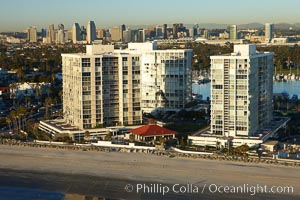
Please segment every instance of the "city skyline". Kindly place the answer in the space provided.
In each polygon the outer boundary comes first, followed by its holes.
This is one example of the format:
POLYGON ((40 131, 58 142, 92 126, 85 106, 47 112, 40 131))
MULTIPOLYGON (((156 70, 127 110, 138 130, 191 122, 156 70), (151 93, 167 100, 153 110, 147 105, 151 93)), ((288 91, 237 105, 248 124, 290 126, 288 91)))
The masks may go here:
POLYGON ((241 24, 256 22, 263 23, 267 22, 278 23, 286 22, 287 23, 295 23, 299 22, 297 14, 297 7, 300 6, 300 2, 293 0, 282 2, 273 1, 269 0, 263 1, 254 0, 250 2, 243 2, 232 0, 230 2, 218 1, 211 2, 207 1, 203 2, 194 0, 187 4, 183 4, 180 0, 166 1, 153 0, 150 4, 142 4, 136 0, 120 1, 116 0, 108 1, 95 1, 89 0, 84 2, 67 0, 63 1, 53 0, 55 1, 36 0, 22 1, 13 0, 9 1, 1 1, 2 10, 0 16, 0 31, 23 31, 30 26, 35 26, 39 29, 47 27, 50 24, 64 24, 69 30, 75 22, 86 26, 89 20, 94 20, 97 27, 106 28, 124 23, 130 25, 135 25, 170 24, 178 22, 187 24, 200 23, 241 24))

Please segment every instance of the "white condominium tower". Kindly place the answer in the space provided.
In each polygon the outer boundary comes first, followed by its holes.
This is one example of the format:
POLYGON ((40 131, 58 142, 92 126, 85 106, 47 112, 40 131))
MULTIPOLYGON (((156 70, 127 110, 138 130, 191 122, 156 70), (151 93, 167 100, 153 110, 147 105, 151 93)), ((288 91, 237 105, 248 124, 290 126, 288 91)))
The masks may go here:
POLYGON ((156 43, 137 43, 133 44, 129 43, 129 49, 121 50, 114 50, 113 45, 87 45, 87 51, 83 54, 62 54, 63 90, 63 116, 67 123, 84 129, 93 128, 99 124, 104 124, 105 126, 124 125, 133 125, 142 123, 142 112, 150 112, 180 110, 191 100, 191 68, 192 50, 155 50, 156 43))
POLYGON ((141 89, 142 97, 141 104, 143 112, 149 113, 153 113, 169 111, 178 111, 184 108, 185 104, 191 100, 191 94, 192 88, 191 81, 192 50, 183 49, 181 50, 156 50, 156 43, 129 43, 128 48, 130 52, 139 52, 141 55, 141 89))
POLYGON ((272 110, 273 72, 273 53, 265 52, 257 52, 254 44, 248 45, 234 45, 234 52, 228 55, 211 56, 211 130, 212 134, 217 135, 230 136, 234 137, 243 136, 253 136, 264 127, 272 120, 272 110))

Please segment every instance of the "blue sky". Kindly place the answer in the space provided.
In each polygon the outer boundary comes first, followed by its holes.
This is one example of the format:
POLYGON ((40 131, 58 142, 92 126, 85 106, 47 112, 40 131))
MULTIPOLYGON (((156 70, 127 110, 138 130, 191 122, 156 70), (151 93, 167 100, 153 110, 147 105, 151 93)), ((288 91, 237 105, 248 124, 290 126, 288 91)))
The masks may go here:
POLYGON ((262 23, 269 22, 280 23, 278 22, 296 23, 300 22, 300 0, 0 0, 0 31, 21 31, 30 26, 36 26, 40 29, 53 23, 56 27, 60 22, 64 24, 66 28, 70 28, 74 22, 78 22, 82 25, 86 26, 88 20, 94 20, 97 27, 107 27, 122 24, 130 25, 147 24, 161 24, 165 23, 170 24, 179 22, 191 24, 196 23, 211 23, 234 24, 240 24, 254 22, 258 22, 262 23))

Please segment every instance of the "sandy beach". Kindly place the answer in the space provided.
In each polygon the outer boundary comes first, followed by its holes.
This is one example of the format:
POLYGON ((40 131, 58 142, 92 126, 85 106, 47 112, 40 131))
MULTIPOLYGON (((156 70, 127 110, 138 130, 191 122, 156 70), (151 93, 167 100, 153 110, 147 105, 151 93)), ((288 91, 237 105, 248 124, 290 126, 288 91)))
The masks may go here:
MULTIPOLYGON (((0 145, 0 186, 36 187, 66 193, 76 193, 89 195, 106 196, 113 198, 140 199, 145 199, 153 197, 153 195, 142 194, 135 191, 129 193, 124 190, 125 186, 129 183, 134 186, 137 184, 158 184, 171 186, 175 184, 185 185, 192 184, 201 187, 213 184, 227 186, 251 185, 284 186, 293 186, 293 194, 256 194, 255 196, 231 194, 227 195, 228 199, 241 199, 241 197, 262 199, 272 199, 299 198, 300 194, 300 181, 299 183, 300 172, 299 168, 261 164, 237 162, 195 159, 187 158, 174 158, 138 153, 104 152, 88 151, 78 151, 44 148, 37 148, 17 146, 0 145)), ((205 195, 205 199, 216 199, 216 197, 227 197, 217 193, 212 194, 206 187, 205 195)), ((199 194, 185 194, 175 195, 184 199, 193 198, 198 199, 199 194)), ((156 193, 156 197, 167 198, 165 197, 174 198, 171 193, 166 196, 162 196, 156 193)))

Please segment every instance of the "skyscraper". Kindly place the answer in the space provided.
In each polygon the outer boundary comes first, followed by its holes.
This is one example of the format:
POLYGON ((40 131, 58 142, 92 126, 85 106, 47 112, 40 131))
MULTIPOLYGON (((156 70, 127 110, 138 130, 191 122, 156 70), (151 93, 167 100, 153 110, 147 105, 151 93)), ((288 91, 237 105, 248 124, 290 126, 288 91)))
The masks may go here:
POLYGON ((210 34, 209 30, 205 29, 203 32, 203 36, 205 39, 209 39, 210 38, 210 34))
POLYGON ((178 38, 178 34, 177 36, 178 33, 178 30, 179 24, 173 24, 173 39, 177 39, 178 38))
POLYGON ((82 40, 80 25, 78 23, 74 23, 73 27, 72 28, 72 39, 73 43, 77 43, 77 42, 82 40))
POLYGON ((111 35, 111 40, 114 41, 121 41, 123 39, 122 34, 123 36, 123 31, 121 26, 114 26, 116 27, 111 27, 109 30, 109 31, 111 35))
POLYGON ((271 41, 273 38, 273 32, 274 24, 270 23, 266 23, 265 26, 265 40, 267 43, 271 42, 271 41))
POLYGON ((28 41, 33 43, 37 42, 37 30, 35 26, 31 26, 33 27, 29 27, 27 30, 27 39, 28 41))
POLYGON ((265 52, 256 52, 256 47, 253 43, 249 45, 234 45, 234 53, 227 55, 211 56, 211 130, 212 134, 216 135, 236 137, 243 136, 255 136, 259 130, 268 125, 272 118, 272 114, 273 70, 273 53, 265 52))
POLYGON ((164 24, 163 27, 163 39, 167 39, 168 38, 167 25, 168 24, 164 24))
POLYGON ((49 25, 49 27, 47 33, 47 42, 50 43, 54 43, 55 41, 55 35, 54 24, 53 24, 49 25))
POLYGON ((46 37, 47 33, 45 28, 42 28, 41 31, 41 35, 44 39, 46 37))
POLYGON ((163 28, 161 26, 157 25, 156 28, 156 37, 158 38, 162 38, 163 36, 163 28))
POLYGON ((144 29, 139 29, 137 33, 137 42, 145 42, 146 40, 146 30, 144 29))
POLYGON ((231 25, 229 28, 229 32, 230 40, 236 40, 237 38, 237 26, 235 25, 231 25))
POLYGON ((197 37, 198 33, 199 25, 198 24, 194 24, 193 29, 193 37, 197 37))
POLYGON ((106 37, 105 32, 105 30, 103 29, 98 29, 100 28, 96 29, 96 34, 98 39, 102 39, 102 38, 106 37))
POLYGON ((94 21, 89 21, 87 27, 87 35, 86 39, 88 44, 91 44, 95 39, 96 41, 96 27, 94 21))
POLYGON ((82 40, 86 40, 87 32, 86 28, 83 26, 81 26, 81 36, 82 40))
POLYGON ((132 30, 128 29, 124 31, 123 32, 123 42, 126 43, 132 42, 132 30))
POLYGON ((65 37, 64 26, 63 24, 59 24, 58 27, 56 41, 57 44, 64 44, 65 42, 65 37))

